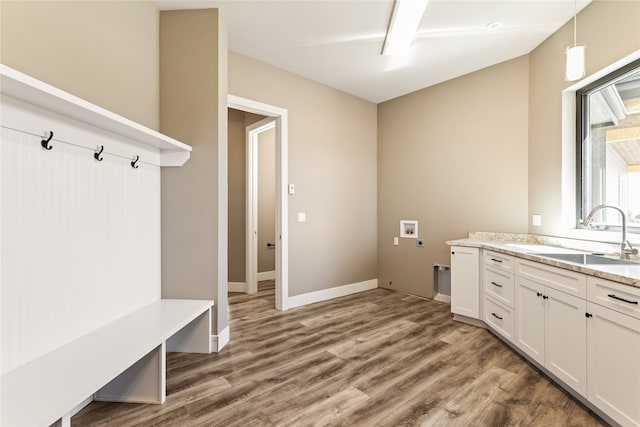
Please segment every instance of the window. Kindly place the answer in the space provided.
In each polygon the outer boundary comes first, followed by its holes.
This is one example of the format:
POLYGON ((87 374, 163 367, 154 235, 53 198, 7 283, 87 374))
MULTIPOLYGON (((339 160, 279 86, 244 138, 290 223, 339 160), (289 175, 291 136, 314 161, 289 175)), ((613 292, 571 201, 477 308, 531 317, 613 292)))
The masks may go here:
MULTIPOLYGON (((640 233, 640 59, 583 88, 577 92, 577 191, 577 219, 585 218, 594 206, 603 204, 617 206, 626 213, 629 232, 640 233)), ((592 227, 601 230, 612 230, 619 229, 621 224, 621 215, 613 209, 604 209, 597 212, 592 221, 592 227)))

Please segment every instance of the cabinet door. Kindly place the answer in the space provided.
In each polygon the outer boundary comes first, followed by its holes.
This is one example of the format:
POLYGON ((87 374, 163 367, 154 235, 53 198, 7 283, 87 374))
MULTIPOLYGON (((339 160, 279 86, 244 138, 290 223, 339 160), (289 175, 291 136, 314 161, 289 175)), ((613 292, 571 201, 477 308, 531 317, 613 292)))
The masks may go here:
POLYGON ((545 367, 564 382, 585 397, 587 392, 586 343, 586 300, 546 287, 545 292, 545 354, 545 367))
POLYGON ((623 426, 640 426, 640 319, 635 318, 589 302, 587 310, 592 317, 587 318, 588 366, 589 385, 588 390, 588 400, 606 413, 623 426))
POLYGON ((544 366, 545 342, 545 334, 544 325, 545 319, 544 286, 529 280, 516 277, 515 303, 516 321, 516 345, 524 352, 540 364, 544 366))
POLYGON ((480 296, 479 263, 479 249, 475 248, 459 247, 455 246, 451 248, 451 312, 472 318, 479 319, 480 296))

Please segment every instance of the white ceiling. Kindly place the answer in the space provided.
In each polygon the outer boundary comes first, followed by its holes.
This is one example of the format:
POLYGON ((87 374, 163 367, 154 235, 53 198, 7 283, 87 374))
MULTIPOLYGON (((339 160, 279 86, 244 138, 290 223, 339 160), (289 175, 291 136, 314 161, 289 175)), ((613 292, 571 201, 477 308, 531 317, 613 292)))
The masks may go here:
MULTIPOLYGON (((502 62, 528 53, 574 16, 574 0, 430 0, 419 28, 419 34, 409 57, 389 57, 380 55, 394 2, 390 0, 333 1, 289 0, 225 1, 155 0, 159 10, 219 8, 228 27, 229 49, 333 87, 373 102, 378 103, 502 62), (503 27, 493 32, 485 27, 493 22, 501 22, 503 27)), ((584 8, 591 0, 578 0, 577 10, 584 8)), ((580 23, 578 19, 578 42, 580 42, 580 23)), ((574 42, 567 37, 566 46, 574 42)))

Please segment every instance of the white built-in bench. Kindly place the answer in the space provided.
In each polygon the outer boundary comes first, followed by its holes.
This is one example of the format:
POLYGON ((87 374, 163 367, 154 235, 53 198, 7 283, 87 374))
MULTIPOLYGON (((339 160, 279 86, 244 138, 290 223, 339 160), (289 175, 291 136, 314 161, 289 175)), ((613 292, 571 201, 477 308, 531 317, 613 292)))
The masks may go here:
POLYGON ((5 426, 48 426, 61 420, 61 425, 68 425, 73 410, 89 399, 108 401, 145 403, 164 403, 166 396, 166 352, 183 352, 210 353, 211 319, 212 301, 162 299, 145 306, 49 353, 4 374, 0 379, 1 406, 0 425, 5 426))

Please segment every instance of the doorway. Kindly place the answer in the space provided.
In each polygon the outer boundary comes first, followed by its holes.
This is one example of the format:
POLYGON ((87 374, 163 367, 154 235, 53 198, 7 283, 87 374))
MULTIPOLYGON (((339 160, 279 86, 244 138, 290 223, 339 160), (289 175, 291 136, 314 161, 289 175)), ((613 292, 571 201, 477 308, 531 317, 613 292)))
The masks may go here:
MULTIPOLYGON (((275 308, 279 310, 286 310, 288 306, 288 236, 287 163, 288 123, 287 110, 282 108, 231 95, 228 95, 228 107, 233 109, 266 117, 265 119, 248 127, 246 133, 247 139, 247 172, 258 170, 252 166, 258 160, 256 156, 250 156, 252 151, 249 145, 254 137, 256 145, 258 135, 272 128, 275 132, 275 241, 271 243, 275 246, 272 250, 275 254, 275 308)), ((245 264, 245 283, 247 292, 257 292, 258 271, 257 262, 258 242, 257 229, 257 189, 255 185, 250 185, 249 181, 258 180, 255 173, 250 178, 247 173, 245 232, 246 243, 245 264)), ((228 288, 233 289, 231 281, 228 288)))
POLYGON ((266 280, 275 280, 275 251, 276 247, 275 226, 275 146, 276 123, 274 119, 268 117, 246 127, 246 203, 245 248, 245 279, 248 293, 258 293, 258 282, 266 280))

